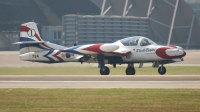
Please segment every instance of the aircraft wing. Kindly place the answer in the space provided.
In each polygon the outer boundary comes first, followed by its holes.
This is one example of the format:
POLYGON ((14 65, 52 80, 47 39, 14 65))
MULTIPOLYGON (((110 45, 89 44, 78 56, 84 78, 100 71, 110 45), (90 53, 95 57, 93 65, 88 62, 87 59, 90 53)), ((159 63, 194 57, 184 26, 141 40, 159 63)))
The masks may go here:
POLYGON ((98 54, 102 53, 100 54, 107 53, 112 53, 110 52, 116 53, 113 51, 117 51, 115 50, 119 49, 119 46, 115 44, 109 43, 105 43, 107 44, 93 44, 81 45, 70 47, 59 51, 64 52, 68 52, 76 54, 89 55, 94 55, 98 54))
POLYGON ((131 53, 131 51, 127 49, 121 48, 115 51, 109 53, 112 54, 121 56, 125 56, 131 53))
POLYGON ((127 49, 119 47, 119 45, 111 43, 108 43, 104 44, 93 44, 81 45, 70 47, 59 51, 64 52, 68 52, 76 54, 86 55, 90 55, 93 56, 99 54, 104 54, 106 56, 118 55, 119 56, 125 56, 131 53, 131 51, 127 49))

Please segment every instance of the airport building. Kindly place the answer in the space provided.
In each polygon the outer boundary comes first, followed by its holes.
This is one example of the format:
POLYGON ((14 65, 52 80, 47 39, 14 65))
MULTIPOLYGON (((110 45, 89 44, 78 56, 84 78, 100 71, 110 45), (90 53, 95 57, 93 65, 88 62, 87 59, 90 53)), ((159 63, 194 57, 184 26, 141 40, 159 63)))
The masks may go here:
MULTIPOLYGON (((83 44, 100 42, 107 42, 114 41, 118 39, 127 37, 128 36, 134 36, 138 35, 147 37, 159 44, 170 45, 170 44, 177 45, 181 46, 185 48, 200 48, 200 32, 199 21, 197 16, 188 4, 183 0, 100 0, 102 1, 96 0, 91 0, 95 5, 101 9, 100 16, 80 16, 78 15, 73 17, 68 15, 63 16, 63 20, 62 20, 64 36, 65 45, 72 45, 72 43, 83 44), (127 23, 126 19, 130 17, 135 18, 145 18, 145 24, 146 24, 145 28, 141 28, 135 27, 132 24, 131 20, 127 23), (123 35, 124 30, 123 24, 129 25, 124 29, 129 29, 129 35, 123 35), (119 26, 119 31, 110 31, 109 28, 117 28, 113 25, 119 26), (140 30, 149 33, 144 35, 136 33, 135 32, 140 30), (100 27, 102 25, 106 28, 100 28, 98 29, 101 34, 98 33, 96 28, 100 27), (115 18, 114 14, 115 15, 120 16, 115 18), (108 22, 105 23, 105 21, 110 21, 111 24, 108 22), (148 30, 143 30, 148 27, 148 30), (104 18, 110 18, 107 20, 104 18), (80 30, 85 28, 85 30, 80 30), (121 20, 118 19, 121 17, 121 20), (104 23, 101 22, 104 21, 104 23), (100 39, 100 41, 97 40, 100 39)), ((137 24, 141 24, 139 19, 137 24)), ((192 3, 198 3, 193 1, 192 3)))
POLYGON ((41 38, 42 36, 43 40, 47 40, 51 42, 56 44, 63 45, 62 41, 63 39, 63 33, 62 35, 63 31, 63 27, 61 26, 43 26, 41 29, 41 38))
POLYGON ((75 44, 81 44, 102 43, 109 43, 126 37, 135 36, 143 36, 148 37, 148 18, 144 17, 138 17, 128 16, 124 17, 120 16, 111 16, 91 15, 64 15, 62 21, 63 27, 64 37, 63 41, 65 46, 72 46, 75 44))
POLYGON ((194 8, 194 4, 198 6, 199 2, 196 0, 192 2, 191 1, 177 0, 91 0, 100 10, 99 15, 65 15, 62 17, 63 35, 62 43, 66 46, 71 46, 75 44, 84 44, 104 42, 112 42, 125 37, 138 35, 147 37, 159 44, 167 45, 178 45, 183 47, 187 49, 200 48, 200 31, 198 15, 198 10, 194 8), (190 5, 187 4, 190 3, 190 5))
POLYGON ((14 50, 19 50, 19 45, 13 44, 14 43, 19 41, 19 31, 4 31, 0 32, 0 41, 1 39, 0 44, 0 49, 1 51, 14 50))

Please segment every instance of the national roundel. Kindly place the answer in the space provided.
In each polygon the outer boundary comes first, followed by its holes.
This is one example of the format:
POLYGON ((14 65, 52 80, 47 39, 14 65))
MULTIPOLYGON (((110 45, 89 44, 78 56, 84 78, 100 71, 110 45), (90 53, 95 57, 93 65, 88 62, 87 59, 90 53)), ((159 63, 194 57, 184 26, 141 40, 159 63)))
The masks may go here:
POLYGON ((34 37, 36 32, 35 31, 34 29, 31 29, 27 32, 29 37, 34 37))
POLYGON ((69 58, 71 57, 70 53, 66 53, 66 57, 69 58))

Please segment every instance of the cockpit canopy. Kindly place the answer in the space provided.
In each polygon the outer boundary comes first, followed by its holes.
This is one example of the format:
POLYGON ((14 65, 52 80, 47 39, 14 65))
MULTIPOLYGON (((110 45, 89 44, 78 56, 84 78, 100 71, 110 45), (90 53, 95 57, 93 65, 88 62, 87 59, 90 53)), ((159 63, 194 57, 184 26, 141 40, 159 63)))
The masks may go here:
POLYGON ((156 44, 156 43, 149 39, 141 36, 132 36, 134 37, 129 37, 119 40, 124 46, 144 46, 156 44))

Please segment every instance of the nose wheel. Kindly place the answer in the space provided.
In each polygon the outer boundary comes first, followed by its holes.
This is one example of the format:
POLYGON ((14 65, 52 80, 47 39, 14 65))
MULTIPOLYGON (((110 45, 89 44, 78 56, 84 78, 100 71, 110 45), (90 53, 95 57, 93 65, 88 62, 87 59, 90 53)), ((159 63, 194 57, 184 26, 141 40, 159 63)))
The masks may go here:
POLYGON ((110 70, 107 66, 103 66, 105 67, 100 68, 100 74, 103 75, 109 75, 110 71, 110 70))
POLYGON ((162 65, 158 68, 158 72, 160 75, 164 75, 166 72, 166 68, 162 65))

